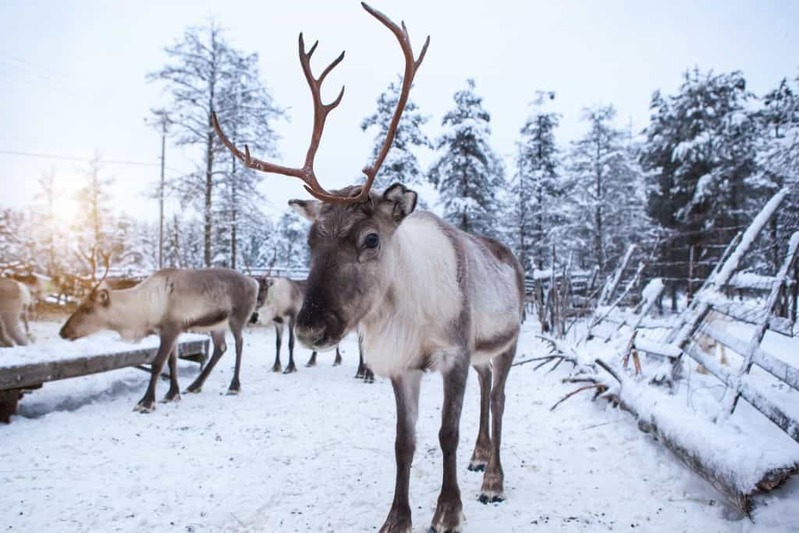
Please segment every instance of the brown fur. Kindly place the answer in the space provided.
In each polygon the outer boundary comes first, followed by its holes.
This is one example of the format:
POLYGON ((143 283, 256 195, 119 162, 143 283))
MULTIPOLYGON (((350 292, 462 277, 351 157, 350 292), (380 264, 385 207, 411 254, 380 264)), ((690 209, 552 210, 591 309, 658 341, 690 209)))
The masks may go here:
POLYGON ((179 389, 177 380, 175 344, 179 333, 200 328, 210 330, 214 346, 212 358, 198 377, 188 388, 188 392, 199 392, 204 382, 226 349, 224 332, 229 326, 236 343, 236 367, 228 392, 237 393, 240 389, 239 374, 243 344, 241 334, 244 326, 255 308, 258 286, 253 279, 228 269, 162 269, 131 289, 111 290, 102 285, 94 289, 62 327, 60 334, 63 338, 74 340, 104 329, 116 330, 124 339, 137 340, 151 333, 160 334, 161 342, 158 353, 152 365, 151 380, 145 395, 135 409, 146 413, 154 409, 155 385, 168 356, 172 383, 164 401, 179 400, 179 389))
POLYGON ((27 345, 28 341, 21 326, 21 320, 27 321, 26 298, 24 292, 25 290, 20 283, 12 279, 0 278, 0 346, 9 347, 16 345, 27 345))

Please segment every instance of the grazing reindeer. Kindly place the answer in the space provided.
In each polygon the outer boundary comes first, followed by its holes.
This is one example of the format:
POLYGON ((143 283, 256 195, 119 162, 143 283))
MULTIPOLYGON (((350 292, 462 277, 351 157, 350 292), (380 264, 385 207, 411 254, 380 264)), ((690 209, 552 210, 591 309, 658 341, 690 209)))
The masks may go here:
MULTIPOLYGON (((280 357, 284 327, 288 323, 289 343, 289 362, 284 374, 291 373, 297 371, 293 356, 295 340, 295 322, 305 296, 306 282, 293 280, 282 277, 273 277, 268 275, 258 279, 259 288, 257 302, 257 308, 259 315, 256 320, 260 319, 261 309, 264 315, 263 320, 274 323, 276 338, 276 357, 272 368, 272 372, 279 372, 283 369, 280 357)), ((315 366, 317 352, 314 351, 305 367, 315 366)), ((337 345, 334 366, 341 364, 341 355, 337 345)))
POLYGON ((312 77, 309 62, 316 45, 306 54, 300 35, 300 60, 313 96, 315 115, 312 139, 303 168, 289 168, 251 158, 248 148, 242 153, 224 135, 215 119, 215 129, 225 145, 251 169, 299 177, 315 200, 292 200, 289 204, 313 223, 308 238, 311 249, 311 265, 305 302, 297 318, 297 337, 308 347, 319 350, 332 347, 352 330, 362 336, 364 359, 375 373, 391 378, 397 405, 397 433, 395 445, 397 472, 393 504, 380 532, 411 532, 411 513, 408 494, 422 371, 436 369, 444 375, 444 401, 439 439, 443 454, 443 481, 431 527, 437 533, 461 531, 463 518, 456 463, 460 416, 469 364, 478 372, 481 392, 480 428, 470 467, 475 470, 485 468, 480 501, 501 501, 504 497, 500 449, 506 378, 515 354, 523 308, 524 293, 522 267, 508 249, 496 241, 464 233, 430 213, 415 213, 417 194, 396 183, 380 194, 370 191, 374 178, 389 150, 415 74, 425 54, 429 40, 415 60, 407 31, 364 3, 364 8, 394 33, 400 43, 406 62, 401 94, 384 143, 373 165, 364 169, 366 185, 328 193, 317 181, 312 165, 328 113, 339 104, 342 93, 330 104, 321 103, 320 84, 342 56, 325 69, 318 79, 312 77), (489 436, 489 413, 493 421, 489 436))
POLYGON ((160 334, 160 346, 152 365, 149 386, 134 410, 141 412, 149 412, 155 409, 155 387, 165 361, 169 357, 170 387, 163 401, 167 402, 180 399, 180 393, 177 378, 177 357, 175 346, 179 334, 191 330, 210 331, 214 349, 211 359, 187 391, 198 392, 226 349, 225 330, 229 327, 235 339, 236 359, 234 375, 229 387, 229 393, 235 394, 240 391, 239 375, 243 345, 242 330, 254 310, 258 285, 252 278, 228 269, 203 269, 195 270, 167 268, 158 271, 131 289, 109 290, 102 281, 79 306, 61 329, 60 336, 72 341, 103 329, 116 330, 124 339, 137 341, 150 333, 160 334))
MULTIPOLYGON (((25 287, 28 292, 28 299, 26 313, 28 319, 34 317, 38 303, 44 300, 47 290, 47 283, 39 276, 30 272, 29 274, 12 274, 11 278, 20 283, 25 287)), ((26 328, 28 327, 26 320, 26 328)))
POLYGON ((26 330, 28 330, 27 309, 30 299, 30 293, 24 284, 8 278, 0 278, 0 347, 11 347, 15 345, 27 345, 28 341, 20 326, 20 320, 24 321, 26 330))

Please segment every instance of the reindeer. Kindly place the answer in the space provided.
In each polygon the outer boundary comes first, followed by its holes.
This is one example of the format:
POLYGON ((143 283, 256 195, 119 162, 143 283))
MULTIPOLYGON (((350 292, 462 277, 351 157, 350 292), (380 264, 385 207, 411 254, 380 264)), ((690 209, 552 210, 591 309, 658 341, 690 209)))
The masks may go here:
MULTIPOLYGON (((274 323, 276 338, 276 357, 272 368, 272 372, 279 372, 283 369, 280 357, 284 327, 288 323, 289 343, 289 362, 284 374, 291 373, 297 371, 293 356, 295 340, 294 334, 296 318, 301 308, 305 295, 306 282, 294 280, 283 277, 273 277, 268 275, 257 279, 259 286, 257 305, 258 315, 255 320, 261 319, 260 315, 262 309, 264 314, 263 321, 274 323)), ((305 367, 311 367, 316 365, 317 352, 313 351, 305 367)), ((334 366, 340 365, 342 361, 338 345, 337 345, 334 366)))
POLYGON ((26 274, 12 274, 10 277, 24 286, 28 292, 28 296, 26 304, 26 330, 28 326, 27 319, 34 318, 37 309, 38 303, 44 300, 47 290, 47 284, 41 276, 32 273, 26 274))
POLYGON ((20 321, 24 321, 25 329, 29 333, 27 314, 31 296, 29 291, 25 285, 12 279, 0 278, 0 347, 11 347, 15 345, 28 345, 28 339, 20 326, 20 321))
POLYGON ((506 380, 516 349, 523 309, 524 289, 521 265, 506 247, 491 239, 471 235, 459 230, 428 212, 414 212, 418 194, 397 183, 379 194, 369 189, 390 148, 415 74, 424 57, 430 38, 415 60, 406 28, 398 26, 381 13, 362 3, 363 7, 396 35, 406 60, 401 94, 384 142, 373 165, 365 168, 366 184, 329 192, 322 188, 314 174, 313 163, 328 113, 340 103, 342 93, 330 104, 321 103, 320 87, 327 74, 344 58, 340 55, 315 79, 308 64, 316 44, 306 54, 301 34, 299 42, 301 64, 313 96, 315 114, 311 144, 303 168, 289 168, 252 158, 246 146, 243 153, 231 143, 214 119, 215 130, 227 148, 250 168, 300 178, 315 200, 291 200, 290 205, 312 223, 308 236, 312 256, 305 301, 297 318, 297 338, 314 351, 332 348, 351 330, 362 336, 364 359, 376 374, 390 378, 397 404, 397 431, 395 447, 397 469, 393 503, 380 532, 411 532, 411 513, 408 495, 421 376, 425 370, 439 370, 444 376, 444 400, 439 438, 443 454, 443 481, 432 523, 431 532, 461 531, 463 518, 456 463, 460 416, 469 365, 477 370, 481 392, 480 427, 469 470, 485 470, 479 500, 485 503, 504 500, 504 478, 500 458, 500 449, 506 380), (489 415, 493 426, 489 436, 489 415))
POLYGON ((103 279, 80 304, 61 329, 60 337, 75 340, 103 329, 115 330, 126 340, 138 341, 145 336, 154 333, 160 334, 160 346, 151 368, 151 378, 146 392, 133 410, 145 413, 155 410, 155 387, 167 357, 169 357, 170 387, 163 400, 167 402, 180 400, 180 393, 177 377, 177 357, 175 346, 180 333, 188 331, 210 331, 214 349, 211 359, 193 383, 188 387, 187 392, 199 392, 208 376, 226 350, 225 331, 229 327, 235 340, 236 358, 234 375, 228 390, 228 394, 237 394, 240 390, 239 376, 243 344, 241 332, 254 310, 258 286, 252 278, 228 269, 201 269, 197 270, 166 268, 158 271, 132 288, 117 290, 107 288, 103 279))

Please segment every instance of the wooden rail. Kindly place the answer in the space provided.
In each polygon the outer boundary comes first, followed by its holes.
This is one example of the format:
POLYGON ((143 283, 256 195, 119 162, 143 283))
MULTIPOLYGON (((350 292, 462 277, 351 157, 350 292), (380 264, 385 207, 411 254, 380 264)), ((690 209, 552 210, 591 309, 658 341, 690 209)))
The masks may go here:
MULTIPOLYGON (((135 367, 152 363, 158 351, 158 346, 102 354, 73 355, 58 359, 19 364, 0 366, 0 422, 8 423, 10 416, 16 412, 17 405, 25 391, 40 388, 43 383, 98 373, 129 367, 135 367)), ((179 342, 176 348, 180 359, 195 361, 203 365, 208 356, 210 340, 206 339, 195 339, 179 342)))

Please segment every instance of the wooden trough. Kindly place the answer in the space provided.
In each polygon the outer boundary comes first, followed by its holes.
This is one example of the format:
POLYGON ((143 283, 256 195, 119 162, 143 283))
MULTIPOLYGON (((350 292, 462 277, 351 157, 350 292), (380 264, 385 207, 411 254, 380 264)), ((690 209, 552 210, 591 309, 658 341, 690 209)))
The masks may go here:
MULTIPOLYGON (((11 415, 15 414, 19 401, 26 392, 40 388, 44 383, 119 369, 129 367, 138 367, 151 364, 157 355, 158 347, 157 343, 153 346, 143 347, 127 350, 120 344, 121 350, 104 353, 97 353, 78 355, 71 355, 27 362, 15 362, 4 365, 0 364, 0 422, 9 423, 11 415)), ((179 358, 196 362, 202 366, 208 357, 210 341, 207 337, 196 335, 184 335, 176 347, 179 358)))

